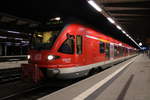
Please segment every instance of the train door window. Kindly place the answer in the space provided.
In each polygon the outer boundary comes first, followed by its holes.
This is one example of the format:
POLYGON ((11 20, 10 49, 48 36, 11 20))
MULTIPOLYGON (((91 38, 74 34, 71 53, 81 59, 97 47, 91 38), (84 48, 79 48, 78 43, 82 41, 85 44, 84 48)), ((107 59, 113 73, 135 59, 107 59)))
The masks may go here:
POLYGON ((119 56, 122 56, 122 47, 119 46, 119 56))
POLYGON ((127 56, 127 48, 125 48, 125 53, 127 56))
POLYGON ((74 40, 69 38, 66 40, 65 41, 61 46, 58 51, 59 52, 65 53, 68 54, 73 54, 74 52, 74 40))
POLYGON ((114 56, 116 57, 118 54, 117 46, 114 46, 114 56))
POLYGON ((110 56, 110 44, 108 43, 106 43, 106 48, 105 53, 106 51, 106 57, 109 58, 110 56))
POLYGON ((82 54, 82 36, 81 35, 77 35, 76 38, 76 42, 77 54, 82 54))
POLYGON ((127 47, 127 55, 129 55, 129 49, 127 47))
POLYGON ((122 47, 118 46, 118 57, 122 56, 121 55, 121 48, 122 47))
POLYGON ((100 42, 100 53, 104 53, 105 51, 105 43, 104 42, 100 42))
POLYGON ((118 57, 120 57, 120 52, 121 48, 122 47, 118 46, 118 57))
POLYGON ((125 47, 123 47, 123 54, 122 54, 124 57, 125 53, 125 47))
POLYGON ((120 53, 122 57, 123 55, 123 53, 124 49, 125 48, 121 47, 121 52, 120 53))

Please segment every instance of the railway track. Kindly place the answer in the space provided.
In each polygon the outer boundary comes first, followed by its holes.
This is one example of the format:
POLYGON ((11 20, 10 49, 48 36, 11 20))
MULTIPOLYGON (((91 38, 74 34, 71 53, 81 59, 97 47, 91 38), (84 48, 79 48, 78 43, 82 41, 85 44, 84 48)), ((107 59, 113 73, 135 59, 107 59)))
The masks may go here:
POLYGON ((21 98, 27 94, 32 93, 30 92, 34 93, 32 92, 39 90, 37 89, 41 89, 45 87, 45 85, 36 85, 34 86, 29 88, 21 91, 18 91, 9 95, 5 96, 0 98, 0 100, 9 100, 9 99, 13 100, 17 98, 19 99, 17 100, 19 100, 20 97, 20 100, 21 100, 21 98))
POLYGON ((6 90, 6 93, 5 95, 1 95, 0 93, 0 100, 35 100, 39 98, 49 94, 63 88, 75 83, 91 76, 104 70, 100 70, 96 71, 94 74, 88 75, 90 76, 75 79, 67 80, 63 80, 51 79, 44 81, 39 84, 35 84, 29 83, 30 86, 26 86, 22 84, 26 84, 27 83, 22 81, 21 83, 10 86, 9 85, 4 87, 4 88, 7 87, 12 87, 12 89, 10 89, 6 90), (12 92, 8 93, 7 92, 10 91, 13 90, 12 92), (19 87, 13 87, 15 86, 19 86, 19 87), (33 85, 31 87, 31 84, 33 85), (20 86, 18 85, 22 85, 21 86, 20 86))
POLYGON ((21 79, 21 68, 13 68, 9 69, 1 69, 0 72, 0 84, 1 84, 13 81, 21 79))
MULTIPOLYGON (((32 86, 28 86, 29 87, 25 88, 26 86, 22 85, 22 86, 15 88, 19 90, 17 90, 14 92, 9 93, 9 95, 7 92, 7 95, 1 96, 1 93, 0 96, 0 100, 35 100, 46 95, 58 90, 68 86, 72 84, 81 80, 83 79, 69 80, 65 80, 67 81, 62 80, 50 79, 52 80, 42 82, 39 84, 32 84, 32 86)), ((21 84, 15 84, 17 86, 21 84)), ((22 82, 22 83, 26 84, 23 82, 22 82)), ((11 90, 6 90, 9 91, 11 90)))

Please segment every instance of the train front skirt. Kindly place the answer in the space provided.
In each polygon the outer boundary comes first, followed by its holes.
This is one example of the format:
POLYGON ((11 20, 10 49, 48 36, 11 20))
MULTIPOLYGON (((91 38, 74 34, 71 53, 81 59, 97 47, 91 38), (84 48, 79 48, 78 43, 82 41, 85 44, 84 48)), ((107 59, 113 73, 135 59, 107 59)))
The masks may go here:
POLYGON ((36 83, 43 79, 44 79, 44 75, 42 71, 41 71, 39 67, 37 67, 37 64, 22 64, 21 66, 22 70, 22 73, 21 78, 24 80, 30 80, 36 83))

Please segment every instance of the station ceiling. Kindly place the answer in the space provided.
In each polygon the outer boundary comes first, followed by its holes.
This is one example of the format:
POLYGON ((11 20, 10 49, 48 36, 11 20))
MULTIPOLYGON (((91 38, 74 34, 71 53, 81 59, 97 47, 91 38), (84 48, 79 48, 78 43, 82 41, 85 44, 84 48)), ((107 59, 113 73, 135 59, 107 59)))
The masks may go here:
MULTIPOLYGON (((73 20, 71 19, 83 21, 83 23, 86 23, 98 30, 102 31, 104 33, 131 45, 137 47, 132 41, 113 25, 110 23, 104 15, 98 12, 90 6, 87 2, 87 0, 52 0, 54 1, 48 0, 24 0, 26 1, 20 0, 4 0, 6 1, 0 3, 0 29, 1 35, 9 35, 11 34, 7 32, 8 30, 19 31, 23 33, 20 37, 21 37, 26 39, 29 35, 24 33, 28 33, 32 32, 38 28, 49 27, 48 23, 49 23, 50 19, 59 16, 64 20, 73 20)), ((150 1, 148 0, 95 0, 96 3, 99 4, 108 15, 115 20, 115 22, 119 24, 137 43, 141 42, 146 45, 148 45, 147 41, 150 37, 150 25, 149 27, 150 19, 150 1)), ((19 35, 16 35, 16 37, 19 37, 19 35)))

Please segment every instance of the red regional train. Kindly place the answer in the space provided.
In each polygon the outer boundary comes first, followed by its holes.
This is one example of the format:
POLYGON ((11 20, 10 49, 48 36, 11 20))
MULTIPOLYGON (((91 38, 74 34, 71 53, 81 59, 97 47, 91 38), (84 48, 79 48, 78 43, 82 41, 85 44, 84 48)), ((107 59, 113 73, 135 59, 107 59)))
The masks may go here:
POLYGON ((38 32, 34 34, 33 35, 32 44, 32 48, 28 53, 28 64, 22 64, 22 77, 29 77, 33 79, 35 81, 37 81, 45 77, 54 77, 63 79, 67 79, 80 77, 88 75, 90 71, 96 68, 105 68, 114 64, 120 62, 136 55, 135 54, 136 49, 128 45, 110 37, 105 35, 102 33, 94 30, 81 24, 73 23, 72 23, 67 25, 60 31, 56 31, 38 32))

